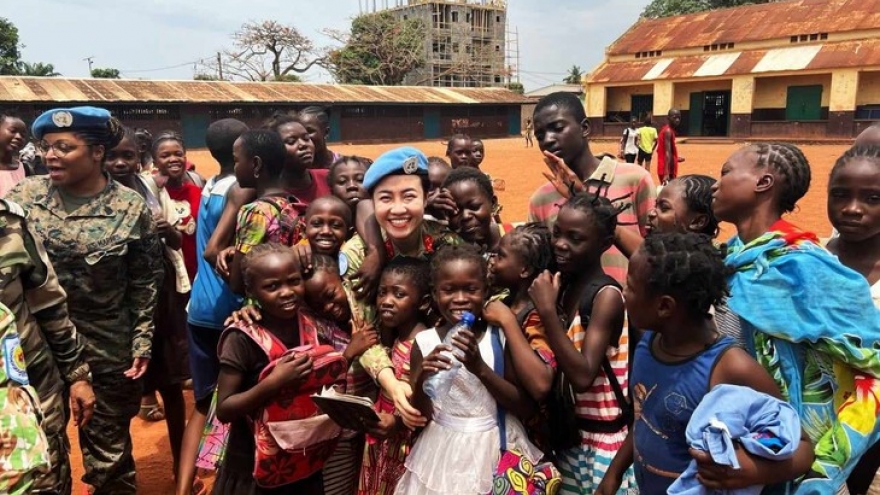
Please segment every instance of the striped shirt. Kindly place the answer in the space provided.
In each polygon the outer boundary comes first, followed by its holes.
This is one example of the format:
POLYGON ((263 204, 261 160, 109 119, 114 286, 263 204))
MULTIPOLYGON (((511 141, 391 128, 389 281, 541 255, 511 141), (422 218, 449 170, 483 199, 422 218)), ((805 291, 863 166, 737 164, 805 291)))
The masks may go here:
MULTIPOLYGON (((621 163, 614 159, 605 157, 589 179, 591 187, 603 182, 609 185, 606 196, 610 199, 620 198, 629 205, 618 217, 618 222, 624 224, 633 224, 625 228, 638 228, 641 235, 646 236, 647 213, 654 207, 656 192, 652 178, 644 168, 629 163, 621 163)), ((546 182, 530 197, 528 221, 533 222, 543 222, 551 228, 556 219, 559 209, 567 200, 557 192, 552 183, 546 182)), ((625 283, 628 259, 613 245, 602 255, 602 265, 606 273, 621 284, 625 283)))

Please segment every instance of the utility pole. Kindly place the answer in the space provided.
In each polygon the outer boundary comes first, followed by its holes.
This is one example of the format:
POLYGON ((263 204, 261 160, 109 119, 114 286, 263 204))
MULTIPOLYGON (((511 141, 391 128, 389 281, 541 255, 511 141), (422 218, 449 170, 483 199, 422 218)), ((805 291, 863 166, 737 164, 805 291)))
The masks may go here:
POLYGON ((83 59, 83 61, 87 61, 87 62, 89 66, 89 76, 91 77, 92 70, 93 66, 93 61, 95 57, 94 56, 90 56, 83 59))
POLYGON ((217 52, 218 73, 218 76, 219 80, 223 81, 223 74, 222 59, 221 52, 217 52))

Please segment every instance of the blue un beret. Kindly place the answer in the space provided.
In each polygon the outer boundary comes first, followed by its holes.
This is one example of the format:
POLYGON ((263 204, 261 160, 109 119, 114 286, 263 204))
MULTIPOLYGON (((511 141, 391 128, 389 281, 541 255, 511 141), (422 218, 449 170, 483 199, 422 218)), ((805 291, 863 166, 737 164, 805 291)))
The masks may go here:
POLYGON ((387 152, 378 157, 369 167, 364 177, 363 187, 370 192, 381 180, 390 175, 402 172, 405 174, 421 175, 428 176, 428 161, 426 156, 422 152, 415 148, 411 147, 401 147, 387 152))
POLYGON ((32 133, 37 139, 41 139, 46 134, 57 132, 71 132, 93 130, 103 130, 107 129, 111 114, 107 109, 89 106, 79 106, 81 107, 62 108, 52 109, 41 114, 34 122, 32 126, 32 133))

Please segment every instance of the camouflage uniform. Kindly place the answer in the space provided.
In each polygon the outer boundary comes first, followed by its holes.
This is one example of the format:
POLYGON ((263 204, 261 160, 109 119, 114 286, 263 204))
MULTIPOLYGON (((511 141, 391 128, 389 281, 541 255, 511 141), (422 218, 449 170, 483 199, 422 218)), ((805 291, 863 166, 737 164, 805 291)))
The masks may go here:
POLYGON ((27 366, 16 329, 14 312, 0 303, 0 494, 20 495, 32 493, 34 478, 49 470, 49 460, 46 438, 40 426, 40 410, 36 393, 28 383, 27 366))
POLYGON ((23 349, 28 363, 27 369, 30 382, 39 394, 43 418, 42 426, 48 440, 52 470, 38 479, 31 489, 32 493, 71 494, 71 479, 69 457, 69 442, 65 431, 68 418, 67 390, 72 382, 87 377, 88 367, 82 356, 83 344, 68 316, 65 293, 59 284, 54 270, 41 243, 37 242, 27 228, 23 210, 16 204, 0 200, 0 301, 14 313, 23 349))
POLYGON ((84 355, 93 373, 93 387, 97 402, 92 420, 79 433, 86 473, 82 480, 95 488, 95 494, 136 494, 135 471, 129 426, 139 407, 141 384, 122 375, 136 357, 149 357, 153 330, 152 318, 163 273, 161 245, 145 202, 138 194, 109 179, 106 188, 72 213, 66 213, 59 193, 45 177, 33 177, 19 183, 6 197, 20 204, 27 212, 28 224, 42 242, 57 272, 59 282, 67 293, 70 316, 84 341, 84 355))

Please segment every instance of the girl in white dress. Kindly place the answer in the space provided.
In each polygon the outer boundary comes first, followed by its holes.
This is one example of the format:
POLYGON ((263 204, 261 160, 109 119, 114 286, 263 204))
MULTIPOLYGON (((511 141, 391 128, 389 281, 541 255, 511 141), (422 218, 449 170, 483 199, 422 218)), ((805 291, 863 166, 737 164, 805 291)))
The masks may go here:
POLYGON ((520 331, 514 314, 500 302, 494 302, 483 308, 488 294, 487 263, 474 246, 451 246, 440 249, 432 260, 433 297, 438 311, 447 324, 419 333, 412 350, 411 365, 415 404, 430 421, 418 438, 406 463, 406 472, 397 486, 395 495, 473 495, 489 493, 492 489, 493 474, 500 458, 500 431, 497 415, 504 414, 507 447, 520 452, 534 463, 540 460, 543 453, 528 441, 523 426, 516 416, 526 417, 533 412, 533 404, 524 391, 516 385, 509 353, 504 353, 505 378, 495 373, 493 341, 504 343, 501 327, 509 326, 520 331), (432 402, 421 388, 428 377, 439 371, 450 367, 451 359, 439 353, 444 350, 453 351, 460 357, 463 365, 456 373, 449 394, 432 402), (454 346, 445 346, 441 343, 446 334, 465 312, 473 313, 478 319, 472 331, 464 331, 454 339, 454 346))

